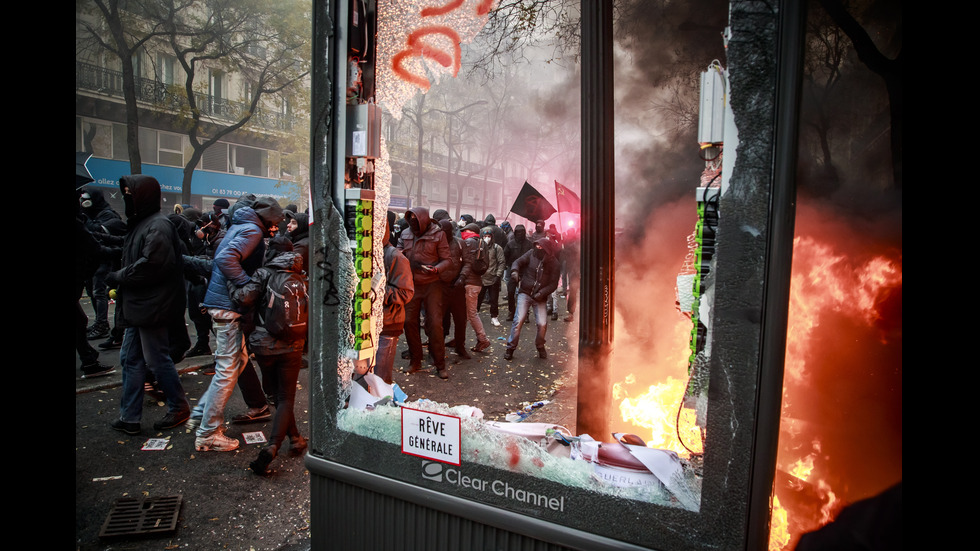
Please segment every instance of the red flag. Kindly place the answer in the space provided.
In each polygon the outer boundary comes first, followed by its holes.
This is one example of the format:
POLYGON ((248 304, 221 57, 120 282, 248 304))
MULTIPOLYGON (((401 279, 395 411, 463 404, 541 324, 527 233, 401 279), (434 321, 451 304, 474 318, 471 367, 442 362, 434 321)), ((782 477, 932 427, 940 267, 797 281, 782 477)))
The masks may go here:
POLYGON ((557 210, 561 212, 572 213, 580 213, 580 197, 568 188, 559 183, 555 180, 557 200, 557 210))

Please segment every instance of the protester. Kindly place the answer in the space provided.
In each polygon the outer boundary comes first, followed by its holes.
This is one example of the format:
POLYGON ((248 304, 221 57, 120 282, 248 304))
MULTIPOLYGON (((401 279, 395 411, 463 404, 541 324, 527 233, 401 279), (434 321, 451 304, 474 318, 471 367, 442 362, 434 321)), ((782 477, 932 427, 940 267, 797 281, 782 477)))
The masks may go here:
POLYGON ((246 284, 232 291, 231 300, 243 310, 259 310, 257 325, 249 336, 249 343, 262 371, 266 391, 274 396, 275 414, 268 445, 260 451, 257 458, 250 463, 250 468, 257 474, 266 474, 269 464, 276 458, 285 438, 289 436, 291 454, 301 455, 307 449, 307 441, 300 433, 295 420, 294 405, 297 382, 302 365, 302 356, 306 335, 305 331, 293 334, 275 334, 269 329, 275 321, 267 317, 275 315, 275 309, 255 308, 270 302, 271 285, 277 273, 298 274, 305 283, 302 267, 302 257, 293 251, 293 245, 286 236, 272 238, 269 244, 269 259, 263 267, 257 269, 246 284))
POLYGON ((463 243, 462 238, 456 237, 454 225, 450 219, 442 219, 440 224, 450 248, 450 267, 439 274, 440 279, 443 283, 443 293, 445 308, 443 319, 443 328, 444 334, 449 335, 450 322, 454 328, 453 339, 446 345, 453 348, 461 359, 471 359, 465 345, 466 323, 466 298, 464 286, 452 286, 462 269, 463 257, 463 243))
POLYGON ((303 271, 309 274, 309 262, 310 258, 309 245, 309 218, 307 214, 285 211, 285 216, 288 221, 286 226, 288 238, 291 240, 294 252, 302 256, 303 260, 303 271))
POLYGON ((407 308, 405 332, 409 347, 410 359, 409 373, 420 372, 423 358, 421 338, 421 311, 424 303, 426 313, 426 325, 429 338, 429 349, 433 357, 439 376, 444 379, 448 378, 445 361, 445 348, 442 318, 444 309, 442 287, 438 274, 450 267, 449 248, 443 232, 439 225, 431 222, 427 209, 423 207, 412 207, 405 215, 410 227, 402 232, 399 238, 398 247, 409 261, 412 269, 415 293, 407 308))
POLYGON ((396 217, 395 212, 387 211, 387 232, 383 235, 384 253, 384 262, 386 277, 386 287, 383 302, 383 324, 375 361, 374 373, 388 384, 392 384, 393 365, 399 337, 403 331, 406 317, 406 308, 414 294, 414 286, 411 268, 407 259, 390 241, 396 217))
POLYGON ((185 301, 180 247, 176 229, 161 212, 161 186, 153 177, 142 175, 121 176, 119 183, 126 206, 127 221, 129 229, 122 248, 122 269, 109 273, 106 279, 108 285, 117 290, 117 307, 122 322, 126 327, 120 352, 123 384, 119 418, 111 424, 113 429, 132 435, 140 434, 146 368, 151 371, 166 399, 168 413, 153 426, 157 430, 171 429, 185 423, 189 417, 190 408, 172 358, 169 331, 175 320, 183 320, 185 301))
POLYGON ((537 329, 535 344, 540 358, 547 359, 546 342, 547 321, 546 302, 549 295, 557 288, 560 270, 557 254, 557 245, 547 237, 534 243, 534 249, 526 253, 515 261, 512 267, 512 277, 518 285, 517 308, 504 356, 505 360, 511 360, 519 341, 521 330, 530 309, 534 310, 537 329))
POLYGON ((515 261, 533 248, 533 243, 527 237, 525 226, 521 224, 516 225, 513 233, 513 237, 508 243, 504 251, 506 268, 505 277, 508 288, 508 295, 507 299, 508 307, 508 314, 507 321, 513 321, 515 312, 517 283, 512 279, 512 266, 515 261))
POLYGON ((490 306, 491 322, 493 326, 501 326, 498 318, 499 312, 499 297, 502 278, 504 274, 506 264, 503 249, 494 241, 493 232, 493 226, 485 226, 481 231, 481 238, 488 250, 488 267, 482 278, 482 288, 479 295, 477 311, 481 309, 484 299, 488 299, 490 306))
POLYGON ((248 355, 245 345, 245 325, 251 325, 251 311, 233 303, 230 297, 229 286, 240 287, 251 281, 251 276, 261 265, 264 254, 263 237, 272 234, 283 217, 281 208, 275 199, 266 197, 257 201, 250 206, 237 206, 232 215, 232 224, 216 251, 212 273, 204 302, 216 326, 216 370, 210 385, 194 410, 194 419, 200 419, 195 446, 198 451, 230 451, 239 447, 239 441, 223 435, 224 409, 235 384, 248 363, 248 355))
POLYGON ((479 294, 483 287, 482 278, 486 270, 487 260, 481 260, 481 255, 487 255, 488 247, 480 247, 479 224, 473 223, 468 225, 463 229, 462 236, 464 244, 463 253, 463 266, 454 286, 465 286, 466 298, 466 310, 467 318, 477 337, 477 345, 470 349, 476 352, 482 352, 491 346, 478 313, 478 306, 479 294), (483 266, 477 266, 481 261, 483 266))
MULTIPOLYGON (((101 189, 93 186, 88 186, 82 190, 79 200, 84 219, 86 229, 93 234, 107 234, 115 236, 124 236, 127 229, 119 214, 108 204, 101 189)), ((109 304, 108 289, 105 282, 105 277, 113 268, 113 259, 108 259, 101 262, 95 272, 86 282, 85 286, 95 311, 95 321, 91 327, 87 328, 87 339, 92 340, 108 338, 110 331, 108 320, 108 308, 109 304)))

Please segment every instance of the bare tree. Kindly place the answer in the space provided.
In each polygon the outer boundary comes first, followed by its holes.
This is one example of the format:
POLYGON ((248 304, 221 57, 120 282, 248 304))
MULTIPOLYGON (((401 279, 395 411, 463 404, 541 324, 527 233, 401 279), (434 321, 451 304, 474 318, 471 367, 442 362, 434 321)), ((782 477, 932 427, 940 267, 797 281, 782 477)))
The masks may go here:
POLYGON ((163 22, 170 48, 183 70, 188 113, 186 132, 193 152, 185 165, 182 186, 182 202, 190 201, 193 174, 205 151, 226 136, 244 127, 256 113, 264 99, 287 91, 308 74, 309 46, 309 4, 296 1, 268 4, 258 1, 226 0, 211 0, 203 13, 182 17, 180 12, 170 11, 171 17, 163 22), (214 94, 213 82, 227 72, 239 75, 245 81, 245 108, 233 106, 214 94), (198 90, 208 85, 211 80, 212 93, 204 94, 198 90))
MULTIPOLYGON (((131 174, 141 174, 141 158, 139 144, 139 116, 136 89, 136 78, 133 60, 149 42, 165 34, 162 21, 174 15, 163 13, 163 6, 155 1, 143 2, 139 0, 90 0, 91 4, 81 1, 76 3, 77 23, 84 29, 87 36, 82 40, 83 48, 90 43, 120 59, 126 115, 127 147, 131 174)), ((184 11, 192 2, 181 2, 168 5, 169 10, 184 11)))

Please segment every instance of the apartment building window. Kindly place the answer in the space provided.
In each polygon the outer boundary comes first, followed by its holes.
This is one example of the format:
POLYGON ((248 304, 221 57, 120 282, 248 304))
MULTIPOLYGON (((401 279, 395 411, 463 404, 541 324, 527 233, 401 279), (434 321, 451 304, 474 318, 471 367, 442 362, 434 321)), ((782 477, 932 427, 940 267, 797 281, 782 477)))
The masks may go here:
POLYGON ((184 167, 183 150, 183 137, 182 135, 159 132, 158 164, 169 166, 184 167))
POLYGON ((141 160, 143 162, 157 164, 158 136, 155 130, 144 128, 139 128, 139 145, 141 160))
POLYGON ((202 169, 223 172, 228 172, 228 144, 222 143, 216 143, 204 151, 202 162, 202 169))
POLYGON ((129 160, 127 138, 127 130, 126 125, 115 123, 112 126, 112 158, 118 160, 129 160))
POLYGON ((157 79, 161 82, 168 85, 173 85, 175 82, 175 71, 176 59, 174 56, 163 53, 157 53, 157 79))
POLYGON ((229 153, 233 173, 264 177, 268 177, 268 155, 266 150, 238 145, 231 145, 229 153))
POLYGON ((113 144, 112 135, 112 126, 108 124, 91 121, 84 121, 82 124, 82 150, 91 153, 95 156, 105 158, 112 158, 112 148, 113 144))

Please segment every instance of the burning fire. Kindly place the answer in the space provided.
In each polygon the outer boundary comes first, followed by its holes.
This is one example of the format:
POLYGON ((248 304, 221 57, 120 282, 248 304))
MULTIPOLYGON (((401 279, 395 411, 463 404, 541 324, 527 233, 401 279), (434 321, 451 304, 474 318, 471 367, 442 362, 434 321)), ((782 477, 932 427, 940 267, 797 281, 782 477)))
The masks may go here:
POLYGON ((821 452, 820 434, 807 434, 807 423, 797 423, 789 411, 793 409, 791 397, 813 391, 812 379, 817 370, 834 368, 828 365, 807 365, 812 356, 811 347, 825 313, 834 313, 871 328, 883 318, 879 308, 883 293, 892 288, 901 288, 902 272, 900 263, 883 256, 876 256, 862 263, 855 263, 848 255, 836 253, 831 246, 809 237, 798 237, 794 241, 794 256, 788 324, 783 399, 783 438, 807 437, 811 439, 812 452, 794 461, 786 456, 794 452, 789 444, 781 442, 778 463, 784 471, 793 477, 788 484, 776 486, 775 492, 808 492, 807 500, 819 502, 820 506, 812 508, 811 518, 794 518, 781 505, 777 495, 773 497, 769 550, 781 550, 801 534, 815 529, 831 521, 841 504, 827 479, 833 473, 829 472, 829 457, 821 452), (821 465, 827 472, 819 472, 821 465))
MULTIPOLYGON (((677 421, 677 410, 683 400, 687 382, 668 376, 666 382, 650 385, 647 392, 634 398, 625 396, 626 391, 624 386, 618 383, 614 385, 613 394, 615 400, 623 399, 619 406, 623 420, 651 431, 642 435, 648 446, 652 448, 672 450, 685 457, 690 454, 684 445, 695 453, 700 453, 702 449, 700 429, 695 425, 695 410, 685 408, 681 411, 680 422, 683 444, 678 440, 677 421)), ((632 384, 635 380, 634 374, 629 374, 626 379, 625 384, 632 384)))

